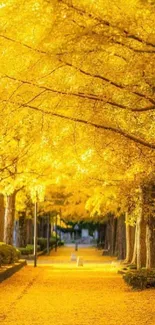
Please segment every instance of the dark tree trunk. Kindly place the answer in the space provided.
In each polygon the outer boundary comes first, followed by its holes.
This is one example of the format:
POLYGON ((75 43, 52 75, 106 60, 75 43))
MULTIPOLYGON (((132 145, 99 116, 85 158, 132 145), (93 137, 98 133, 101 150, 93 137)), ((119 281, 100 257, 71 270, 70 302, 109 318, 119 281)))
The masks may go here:
POLYGON ((46 226, 45 222, 45 218, 44 217, 40 217, 39 220, 39 228, 38 237, 42 237, 42 238, 46 237, 45 232, 46 226))
POLYGON ((25 212, 23 212, 21 216, 20 214, 19 221, 19 235, 18 233, 19 237, 19 247, 25 247, 26 245, 26 219, 25 212))
POLYGON ((117 234, 118 220, 117 218, 114 218, 114 225, 113 240, 113 255, 116 256, 117 256, 118 251, 116 250, 118 250, 117 245, 117 234))
POLYGON ((117 219, 112 215, 110 215, 109 218, 107 225, 106 238, 107 245, 109 253, 109 255, 114 256, 115 254, 116 241, 117 229, 117 219))
POLYGON ((155 218, 149 216, 146 225, 146 268, 148 269, 155 268, 155 218))
POLYGON ((125 259, 126 251, 126 234, 125 219, 125 215, 121 215, 118 219, 117 230, 117 256, 119 260, 123 260, 125 259))
POLYGON ((47 253, 49 253, 50 249, 50 218, 51 217, 47 216, 47 253))
POLYGON ((146 268, 148 269, 155 268, 155 218, 154 214, 155 206, 155 188, 154 181, 150 180, 143 188, 143 197, 144 209, 144 213, 146 221, 146 268))
POLYGON ((104 248, 104 249, 109 251, 110 245, 110 222, 108 221, 106 225, 105 239, 104 248))
POLYGON ((4 197, 1 193, 0 195, 0 242, 3 242, 4 238, 4 197))
POLYGON ((144 214, 143 207, 144 207, 143 203, 143 194, 141 189, 140 191, 139 208, 139 214, 137 218, 137 268, 138 270, 146 265, 146 244, 145 239, 146 241, 146 222, 144 218, 144 214))
POLYGON ((33 242, 33 226, 32 219, 26 219, 26 244, 32 244, 33 242))
POLYGON ((114 241, 114 222, 113 218, 114 219, 112 215, 109 217, 109 253, 112 257, 113 253, 113 249, 114 243, 113 245, 114 241))
POLYGON ((136 265, 137 263, 137 223, 135 227, 135 232, 134 245, 133 256, 132 257, 131 264, 136 265))

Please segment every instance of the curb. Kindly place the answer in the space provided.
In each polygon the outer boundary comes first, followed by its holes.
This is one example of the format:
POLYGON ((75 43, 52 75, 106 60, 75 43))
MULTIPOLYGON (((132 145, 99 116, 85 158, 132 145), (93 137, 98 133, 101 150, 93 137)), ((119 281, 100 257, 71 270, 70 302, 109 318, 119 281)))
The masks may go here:
POLYGON ((27 262, 24 260, 18 260, 20 261, 14 264, 15 265, 10 266, 6 269, 3 271, 2 272, 0 268, 0 283, 6 279, 12 276, 12 275, 18 271, 23 267, 27 265, 27 262))

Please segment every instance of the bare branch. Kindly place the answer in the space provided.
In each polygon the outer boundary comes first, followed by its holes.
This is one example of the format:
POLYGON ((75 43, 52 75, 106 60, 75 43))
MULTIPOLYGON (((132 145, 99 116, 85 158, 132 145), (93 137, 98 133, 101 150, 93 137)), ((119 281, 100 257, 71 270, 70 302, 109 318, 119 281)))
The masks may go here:
POLYGON ((107 82, 111 85, 114 86, 119 89, 127 91, 133 94, 150 101, 154 106, 155 104, 155 100, 154 100, 148 96, 137 91, 134 91, 129 89, 123 85, 119 83, 113 81, 105 77, 98 74, 94 74, 84 70, 76 66, 71 63, 65 62, 61 59, 60 58, 60 62, 62 62, 66 64, 66 65, 71 67, 75 69, 85 75, 95 78, 101 79, 103 81, 107 82))
POLYGON ((7 36, 3 35, 0 34, 0 38, 2 38, 10 41, 14 43, 19 44, 33 51, 37 52, 41 54, 47 54, 47 52, 39 49, 32 48, 31 46, 21 42, 13 39, 7 36))
POLYGON ((75 6, 73 3, 69 3, 63 0, 59 0, 57 1, 64 4, 68 7, 79 13, 81 15, 85 15, 90 18, 91 18, 95 21, 99 22, 102 25, 116 29, 123 34, 127 38, 131 39, 140 43, 147 46, 151 46, 151 47, 155 48, 155 44, 151 42, 149 42, 143 39, 137 35, 131 34, 128 30, 117 25, 115 25, 107 20, 100 18, 102 17, 96 16, 95 15, 95 14, 89 12, 89 13, 85 11, 85 10, 75 6))
POLYGON ((79 123, 96 128, 97 129, 101 129, 106 131, 110 131, 116 134, 118 134, 134 142, 142 145, 148 148, 155 149, 155 145, 154 143, 150 143, 147 141, 143 139, 137 137, 133 135, 128 133, 125 131, 121 129, 109 126, 99 124, 84 120, 84 119, 75 118, 75 117, 66 116, 61 114, 55 113, 51 111, 46 111, 41 108, 40 108, 33 106, 19 103, 15 102, 10 102, 15 105, 19 105, 21 107, 25 107, 41 113, 43 113, 52 116, 67 120, 79 123))
MULTIPOLYGON (((102 102, 102 103, 111 105, 112 107, 116 107, 122 109, 124 109, 135 112, 141 112, 154 111, 155 107, 155 103, 153 100, 153 106, 151 105, 141 108, 131 108, 124 105, 113 102, 102 96, 97 95, 95 94, 91 94, 79 92, 75 93, 76 92, 68 92, 66 91, 53 89, 49 87, 41 85, 39 85, 30 81, 24 80, 20 80, 15 78, 11 76, 6 75, 5 77, 15 81, 17 81, 21 83, 31 85, 47 91, 62 95, 79 97, 87 100, 90 100, 102 102)), ((145 98, 145 97, 143 98, 147 99, 151 101, 153 99, 145 98)))

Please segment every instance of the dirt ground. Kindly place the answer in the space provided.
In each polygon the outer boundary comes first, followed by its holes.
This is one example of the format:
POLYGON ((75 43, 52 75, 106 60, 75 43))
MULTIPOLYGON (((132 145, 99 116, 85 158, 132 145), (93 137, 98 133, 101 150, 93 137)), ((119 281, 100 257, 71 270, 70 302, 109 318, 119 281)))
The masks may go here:
POLYGON ((76 254, 83 257, 84 265, 78 267, 74 261, 70 262, 71 253, 75 253, 72 247, 58 249, 58 252, 51 252, 51 256, 47 257, 40 257, 37 269, 30 265, 25 267, 10 278, 0 284, 0 324, 5 325, 48 325, 52 324, 57 325, 132 325, 155 325, 155 290, 151 289, 140 292, 134 292, 129 289, 122 279, 121 275, 117 275, 117 266, 116 262, 112 263, 112 259, 108 257, 103 257, 100 252, 92 248, 80 248, 76 254))

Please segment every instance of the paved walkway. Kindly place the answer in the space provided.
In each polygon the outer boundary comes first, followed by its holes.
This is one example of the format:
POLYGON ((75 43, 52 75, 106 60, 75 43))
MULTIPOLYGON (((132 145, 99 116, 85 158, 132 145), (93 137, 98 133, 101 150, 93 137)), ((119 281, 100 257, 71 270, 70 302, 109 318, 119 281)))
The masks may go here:
MULTIPOLYGON (((91 259, 91 262, 86 262, 83 267, 78 267, 68 261, 71 251, 62 248, 56 253, 52 252, 52 255, 46 260, 51 261, 55 259, 56 263, 45 265, 42 263, 36 269, 31 266, 27 266, 0 285, 0 324, 5 325, 95 325, 155 325, 155 290, 148 290, 141 292, 132 292, 124 283, 121 276, 111 270, 110 272, 105 271, 106 264, 93 262, 102 259, 109 264, 109 258, 101 256, 99 251, 92 249, 81 249, 80 253, 85 259, 91 259), (65 262, 60 264, 60 259, 65 262)), ((40 262, 45 260, 41 256, 40 262)))
MULTIPOLYGON (((64 266, 68 267, 72 266, 73 267, 77 265, 76 261, 72 261, 74 255, 78 260, 78 257, 82 258, 85 267, 87 267, 91 265, 91 264, 96 267, 99 266, 103 266, 103 264, 110 266, 115 264, 114 261, 117 260, 113 257, 105 256, 102 255, 102 251, 90 246, 80 245, 79 244, 78 249, 79 250, 75 251, 75 245, 71 245, 67 246, 58 248, 56 252, 53 250, 51 251, 50 256, 40 256, 38 260, 38 265, 47 264, 53 265, 53 266, 57 264, 60 266, 61 263, 63 268, 66 267, 64 266)), ((33 262, 28 263, 33 265, 33 262)))

